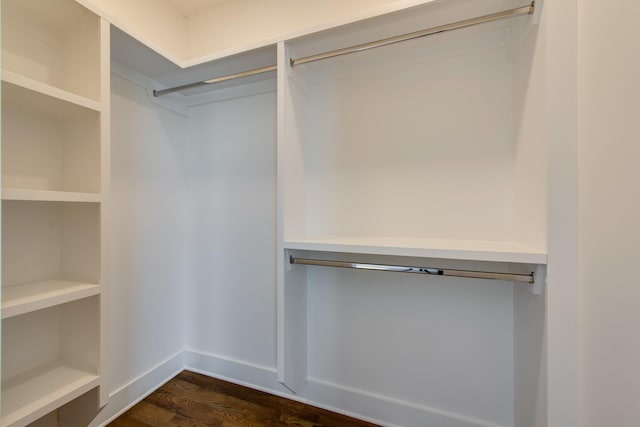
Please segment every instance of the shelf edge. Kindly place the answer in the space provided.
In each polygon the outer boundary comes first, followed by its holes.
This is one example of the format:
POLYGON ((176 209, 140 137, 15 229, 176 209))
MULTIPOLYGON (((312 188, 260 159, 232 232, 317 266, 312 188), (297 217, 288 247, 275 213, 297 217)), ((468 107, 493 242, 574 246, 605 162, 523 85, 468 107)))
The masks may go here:
POLYGON ((43 402, 38 404, 37 408, 29 410, 21 408, 7 414, 3 412, 0 423, 4 427, 18 427, 23 426, 35 421, 55 409, 73 400, 92 389, 101 385, 101 379, 99 375, 90 374, 85 372, 86 378, 82 381, 74 380, 80 383, 71 390, 63 393, 52 393, 51 398, 42 397, 35 402, 42 400, 43 402))
POLYGON ((389 246, 378 244, 364 244, 348 242, 343 243, 333 242, 294 240, 284 240, 284 249, 366 254, 371 255, 378 255, 401 256, 472 261, 499 262, 546 265, 547 261, 547 254, 541 251, 528 250, 524 246, 522 251, 494 250, 482 250, 429 247, 389 246))
MULTIPOLYGON (((18 298, 12 302, 2 301, 2 319, 6 319, 31 312, 48 308, 101 294, 101 288, 99 284, 88 284, 76 283, 74 287, 70 286, 66 292, 64 289, 56 291, 42 292, 43 296, 39 297, 36 295, 29 297, 18 298), (19 302, 26 299, 28 302, 19 302)), ((15 286, 28 286, 28 284, 15 286)))
POLYGON ((73 104, 79 107, 85 108, 99 112, 102 112, 102 106, 99 101, 84 97, 47 84, 2 68, 2 81, 18 86, 26 90, 28 90, 66 102, 73 104))
POLYGON ((29 201, 41 201, 64 202, 76 202, 101 203, 101 193, 95 193, 71 192, 61 191, 39 190, 4 188, 2 190, 2 200, 29 201))

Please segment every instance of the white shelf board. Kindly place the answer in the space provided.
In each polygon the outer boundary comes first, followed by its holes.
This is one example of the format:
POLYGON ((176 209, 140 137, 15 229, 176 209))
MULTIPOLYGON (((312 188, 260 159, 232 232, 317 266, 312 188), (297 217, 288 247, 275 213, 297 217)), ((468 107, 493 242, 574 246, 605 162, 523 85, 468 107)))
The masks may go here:
POLYGON ((90 193, 72 192, 60 191, 38 190, 25 189, 3 188, 2 191, 2 200, 38 201, 74 202, 87 202, 98 203, 101 201, 101 197, 100 193, 90 193))
POLYGON ((100 377, 94 374, 59 364, 55 364, 43 370, 39 370, 23 375, 16 379, 2 382, 2 416, 0 423, 3 427, 14 427, 23 426, 32 422, 94 388, 100 384, 100 377))
POLYGON ((439 239, 421 239, 376 237, 324 236, 322 237, 309 237, 286 239, 283 246, 287 249, 332 252, 401 256, 479 261, 533 264, 547 264, 546 252, 521 245, 515 242, 505 241, 486 241, 439 239))
POLYGON ((100 286, 96 284, 81 283, 62 280, 48 280, 43 281, 12 286, 2 288, 2 317, 3 319, 61 304, 100 294, 100 286))
POLYGON ((29 78, 13 72, 2 69, 2 101, 23 106, 53 115, 66 117, 80 116, 85 115, 90 112, 97 112, 101 111, 101 105, 99 102, 80 96, 29 78))

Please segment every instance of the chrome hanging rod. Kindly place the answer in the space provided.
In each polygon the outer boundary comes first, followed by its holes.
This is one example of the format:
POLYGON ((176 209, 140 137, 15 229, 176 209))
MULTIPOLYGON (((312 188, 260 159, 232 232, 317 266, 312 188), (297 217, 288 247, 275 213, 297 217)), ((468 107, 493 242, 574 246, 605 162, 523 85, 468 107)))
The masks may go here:
POLYGON ((214 78, 199 82, 192 83, 170 88, 159 90, 153 90, 153 96, 158 97, 170 93, 182 90, 226 81, 255 75, 277 70, 277 65, 272 65, 270 66, 264 67, 247 71, 214 78))
POLYGON ((367 50, 431 35, 481 24, 485 23, 535 13, 534 1, 530 5, 491 14, 435 27, 406 34, 357 45, 332 51, 296 59, 291 58, 290 63, 291 67, 302 64, 321 60, 343 55, 367 50))
POLYGON ((462 270, 436 268, 375 264, 338 261, 297 258, 291 256, 289 260, 290 264, 296 264, 358 269, 410 273, 457 277, 500 280, 515 282, 534 283, 534 274, 515 274, 495 272, 489 272, 462 270))

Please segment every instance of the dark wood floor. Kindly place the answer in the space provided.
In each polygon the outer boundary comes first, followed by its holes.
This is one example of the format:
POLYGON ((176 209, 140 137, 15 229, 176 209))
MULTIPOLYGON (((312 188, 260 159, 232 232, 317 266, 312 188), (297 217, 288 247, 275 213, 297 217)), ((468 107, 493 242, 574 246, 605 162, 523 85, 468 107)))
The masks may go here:
POLYGON ((111 423, 109 427, 134 427, 217 426, 230 427, 234 426, 313 427, 375 427, 375 425, 297 402, 187 371, 184 371, 111 423))

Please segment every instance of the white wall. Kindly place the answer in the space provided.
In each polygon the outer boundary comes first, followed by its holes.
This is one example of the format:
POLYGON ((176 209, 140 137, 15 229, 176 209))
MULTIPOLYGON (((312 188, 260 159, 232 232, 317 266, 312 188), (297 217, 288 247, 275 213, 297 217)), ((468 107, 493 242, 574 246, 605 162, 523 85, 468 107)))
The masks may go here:
POLYGON ((276 246, 276 112, 275 92, 271 90, 265 93, 219 101, 189 108, 189 133, 183 139, 190 143, 189 167, 192 177, 190 189, 192 197, 189 221, 192 226, 193 244, 190 253, 194 278, 187 291, 187 322, 185 332, 187 350, 274 370, 276 363, 275 337, 276 319, 276 275, 275 268, 276 246))
POLYGON ((184 314, 183 303, 185 285, 188 280, 185 257, 186 233, 186 178, 185 171, 186 141, 186 118, 177 114, 151 104, 145 89, 112 73, 112 203, 111 207, 112 237, 109 331, 110 367, 108 372, 111 391, 117 390, 183 349, 184 314))
MULTIPOLYGON (((308 374, 312 382, 333 384, 336 389, 347 388, 365 395, 370 394, 429 409, 436 413, 442 411, 452 418, 446 421, 475 420, 468 425, 513 425, 514 337, 513 286, 509 283, 465 279, 427 278, 420 276, 315 267, 308 267, 308 374)), ((405 414, 385 414, 379 419, 396 422, 407 419, 405 414)), ((397 262, 411 264, 422 261, 399 258, 397 262)), ((426 410, 421 423, 428 419, 426 410)), ((335 259, 336 254, 329 254, 328 259, 335 259)), ((433 261, 441 266, 445 261, 433 261)), ((377 261, 384 263, 388 257, 377 261)))
POLYGON ((584 427, 614 426, 619 427, 635 427, 640 425, 640 334, 640 286, 634 271, 640 254, 640 191, 640 132, 638 125, 640 110, 640 4, 633 0, 610 2, 585 0, 578 3, 579 33, 578 55, 579 104, 580 242, 580 264, 582 303, 581 365, 582 415, 584 427))

